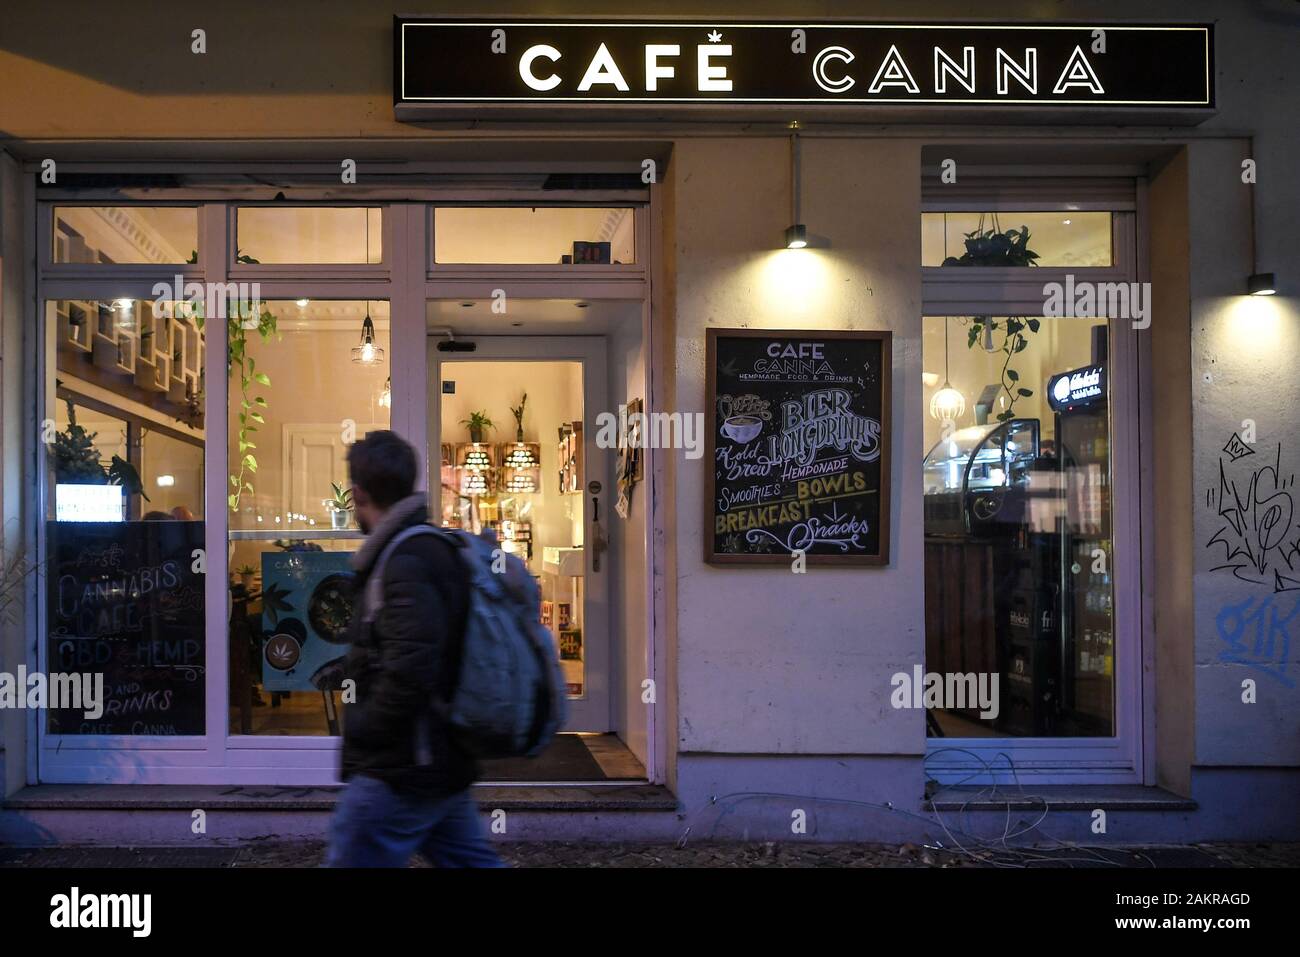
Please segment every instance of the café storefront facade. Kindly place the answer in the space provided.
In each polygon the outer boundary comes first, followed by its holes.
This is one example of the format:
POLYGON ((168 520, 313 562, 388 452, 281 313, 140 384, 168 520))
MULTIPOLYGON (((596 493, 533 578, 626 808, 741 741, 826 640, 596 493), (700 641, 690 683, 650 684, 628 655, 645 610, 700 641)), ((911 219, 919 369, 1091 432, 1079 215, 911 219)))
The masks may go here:
POLYGON ((714 838, 912 840, 1002 829, 1012 791, 1025 840, 1146 842, 1297 837, 1300 735, 1291 635, 1300 601, 1300 515, 1293 514, 1297 243, 1288 231, 1300 193, 1284 172, 1300 135, 1288 120, 1298 17, 1154 3, 1152 13, 1064 9, 1051 22, 1012 2, 996 22, 969 22, 940 4, 910 23, 869 11, 763 17, 735 6, 656 19, 592 8, 554 19, 442 7, 421 17, 370 3, 320 14, 304 5, 234 11, 205 24, 170 11, 132 25, 87 6, 77 27, 149 55, 37 42, 68 28, 36 10, 7 14, 0 207, 4 544, 10 601, 0 668, 7 675, 103 674, 101 705, 0 697, 4 782, 0 840, 163 843, 319 836, 333 799, 348 686, 340 667, 348 556, 360 538, 346 501, 346 446, 371 429, 394 428, 421 452, 432 511, 443 525, 491 532, 535 574, 571 701, 566 731, 541 759, 487 765, 479 798, 508 839, 714 838))

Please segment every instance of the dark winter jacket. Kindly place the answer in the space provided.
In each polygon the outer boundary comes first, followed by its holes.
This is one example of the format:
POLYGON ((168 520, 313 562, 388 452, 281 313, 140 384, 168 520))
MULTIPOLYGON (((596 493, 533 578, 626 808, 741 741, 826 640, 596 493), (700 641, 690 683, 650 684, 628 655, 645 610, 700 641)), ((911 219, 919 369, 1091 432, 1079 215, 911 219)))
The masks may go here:
POLYGON ((432 694, 447 701, 459 669, 468 603, 468 580, 454 545, 438 535, 420 535, 406 540, 389 556, 384 573, 383 608, 368 629, 362 622, 367 582, 385 545, 402 529, 428 520, 424 495, 415 495, 393 505, 351 561, 356 575, 351 644, 344 667, 345 676, 356 680, 355 703, 345 704, 341 770, 344 781, 359 773, 382 779, 398 790, 427 797, 442 797, 470 787, 478 771, 472 758, 454 743, 443 720, 429 709, 432 694), (428 721, 431 763, 416 766, 416 721, 428 721))

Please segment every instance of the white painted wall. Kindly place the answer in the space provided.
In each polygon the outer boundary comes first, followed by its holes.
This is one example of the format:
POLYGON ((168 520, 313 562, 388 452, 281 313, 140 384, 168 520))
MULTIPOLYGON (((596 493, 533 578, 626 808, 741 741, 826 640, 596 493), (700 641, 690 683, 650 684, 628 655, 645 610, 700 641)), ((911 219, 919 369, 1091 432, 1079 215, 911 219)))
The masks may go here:
MULTIPOLYGON (((1240 161, 1252 153, 1246 140, 1193 143, 1189 156, 1191 318, 1193 449, 1196 763, 1206 765, 1300 765, 1300 553, 1291 550, 1300 539, 1300 430, 1297 426, 1300 386, 1295 369, 1300 347, 1300 301, 1293 297, 1248 297, 1241 295, 1246 276, 1252 272, 1249 243, 1251 187, 1240 184, 1240 161), (1247 505, 1245 535, 1237 536, 1219 509, 1220 462, 1230 483, 1235 483, 1247 505), (1263 549, 1257 525, 1272 505, 1288 528, 1277 533, 1280 548, 1263 549), (1223 546, 1208 544, 1222 531, 1224 538, 1262 558, 1263 572, 1244 556, 1232 562, 1246 566, 1238 573, 1224 567, 1229 555, 1223 546), (1245 420, 1253 420, 1257 436, 1250 453, 1234 460, 1222 450, 1233 434, 1243 435, 1245 420), (1257 704, 1243 703, 1243 682, 1257 684, 1257 704), (1290 591, 1279 591, 1275 572, 1291 579, 1290 591), (1260 482, 1253 499, 1248 494, 1252 475, 1260 482)), ((1294 220, 1300 197, 1295 185, 1275 185, 1294 176, 1271 166, 1272 195, 1287 190, 1296 200, 1287 206, 1260 205, 1259 214, 1273 224, 1294 220)), ((1290 262, 1274 260, 1282 281, 1294 288, 1300 245, 1293 234, 1284 239, 1290 262)), ((1292 126, 1271 131, 1271 150, 1276 154, 1283 140, 1291 145, 1290 157, 1300 148, 1300 133, 1292 126)))

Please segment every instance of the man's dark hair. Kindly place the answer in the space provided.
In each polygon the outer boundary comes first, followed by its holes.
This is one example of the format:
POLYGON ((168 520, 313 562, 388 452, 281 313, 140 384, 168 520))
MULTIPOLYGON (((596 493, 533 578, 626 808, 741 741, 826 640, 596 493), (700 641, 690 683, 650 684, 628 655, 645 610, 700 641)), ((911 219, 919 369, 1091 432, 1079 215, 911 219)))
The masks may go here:
POLYGON ((394 432, 387 430, 372 431, 350 447, 346 455, 352 484, 365 491, 375 504, 381 508, 386 508, 413 494, 417 475, 417 462, 414 448, 394 432))

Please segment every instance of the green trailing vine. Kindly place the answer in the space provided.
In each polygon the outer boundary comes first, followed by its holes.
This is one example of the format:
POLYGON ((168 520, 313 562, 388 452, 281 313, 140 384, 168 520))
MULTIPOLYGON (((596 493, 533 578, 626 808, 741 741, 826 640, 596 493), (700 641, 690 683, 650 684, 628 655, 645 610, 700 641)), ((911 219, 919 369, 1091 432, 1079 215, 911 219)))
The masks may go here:
MULTIPOLYGON (((252 451, 257 448, 251 437, 265 421, 264 413, 269 404, 264 396, 251 394, 255 386, 270 387, 270 376, 257 371, 255 361, 248 351, 249 333, 254 331, 265 343, 277 334, 277 317, 267 309, 263 309, 254 322, 246 317, 244 311, 234 303, 227 308, 228 374, 233 379, 237 372, 240 384, 240 409, 237 419, 238 471, 229 475, 232 492, 228 494, 228 505, 232 511, 237 511, 244 493, 255 491, 249 477, 257 472, 258 462, 252 451)), ((196 326, 201 332, 204 328, 204 318, 201 312, 193 316, 196 326)))
MULTIPOLYGON (((941 264, 946 267, 1028 267, 1036 265, 1040 255, 1029 248, 1030 234, 1028 227, 1023 225, 1018 229, 1002 230, 996 214, 990 214, 991 228, 985 229, 985 216, 981 215, 976 229, 964 235, 965 252, 959 257, 947 256, 941 264)), ((1021 375, 1010 365, 1012 358, 1028 346, 1027 332, 1037 334, 1041 326, 1039 318, 1008 317, 1001 326, 990 316, 973 317, 968 333, 968 349, 973 348, 983 335, 992 343, 992 332, 1000 331, 1004 334, 1000 351, 1004 354, 1000 377, 1001 388, 1008 400, 1007 408, 996 416, 998 421, 1006 421, 1015 417, 1014 406, 1018 399, 1032 396, 1034 391, 1019 385, 1021 375)))
POLYGON ((263 342, 268 342, 277 331, 277 317, 265 308, 258 316, 255 323, 250 323, 237 314, 227 319, 229 348, 228 357, 229 373, 232 378, 238 375, 240 386, 240 404, 237 438, 238 471, 229 476, 232 492, 228 494, 228 503, 231 511, 237 511, 244 493, 255 491, 250 477, 257 473, 258 463, 253 451, 257 448, 253 436, 265 422, 264 412, 267 407, 267 400, 262 394, 253 394, 256 386, 269 387, 271 383, 266 373, 257 371, 254 357, 248 352, 249 332, 256 332, 263 342))
MULTIPOLYGON (((1008 317, 1001 328, 1004 334, 1003 344, 1000 350, 1004 355, 1000 376, 1000 384, 1008 399, 1008 407, 996 416, 998 422, 1014 418, 1014 404, 1020 398, 1033 396, 1033 390, 1019 386, 1020 375, 1010 364, 1012 358, 1027 347, 1028 341, 1024 333, 1026 329, 1037 334, 1041 325, 1040 320, 1035 318, 1023 319, 1008 317)), ((987 326, 990 331, 998 331, 1001 327, 991 316, 974 317, 968 332, 968 349, 974 347, 987 326)))

